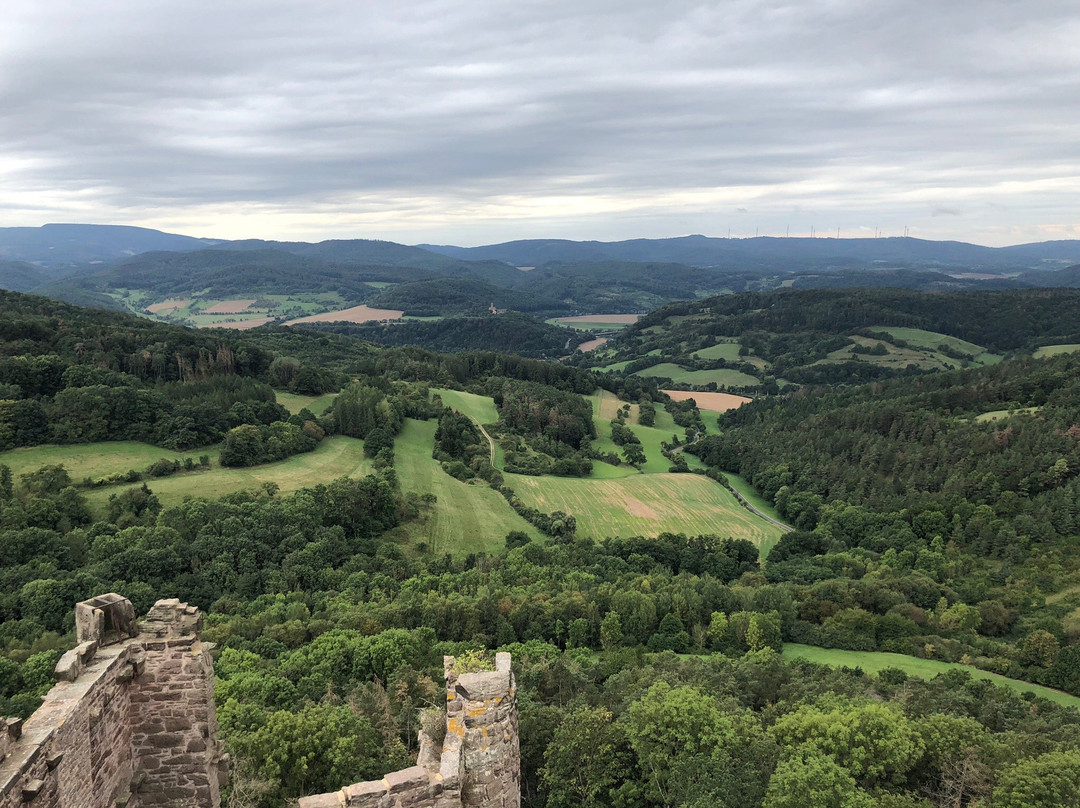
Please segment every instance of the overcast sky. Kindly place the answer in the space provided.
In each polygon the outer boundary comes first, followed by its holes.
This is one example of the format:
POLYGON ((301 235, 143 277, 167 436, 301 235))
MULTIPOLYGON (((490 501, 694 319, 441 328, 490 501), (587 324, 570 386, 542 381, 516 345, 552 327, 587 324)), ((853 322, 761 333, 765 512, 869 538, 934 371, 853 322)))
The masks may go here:
POLYGON ((665 2, 658 0, 396 0, 3 0, 0 23, 0 227, 59 221, 137 224, 200 236, 289 238, 366 237, 408 242, 474 244, 533 237, 616 239, 702 233, 715 236, 791 235, 902 235, 1003 244, 1080 236, 1080 12, 1074 0, 904 0, 665 2))

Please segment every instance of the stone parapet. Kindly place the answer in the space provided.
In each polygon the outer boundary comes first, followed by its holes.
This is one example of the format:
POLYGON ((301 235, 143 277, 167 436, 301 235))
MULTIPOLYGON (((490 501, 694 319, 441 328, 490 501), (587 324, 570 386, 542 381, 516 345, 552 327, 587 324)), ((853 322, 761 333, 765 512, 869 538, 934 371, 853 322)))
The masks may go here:
POLYGON ((63 655, 55 670, 58 682, 44 698, 42 706, 21 726, 6 721, 0 742, 0 808, 138 808, 158 805, 182 808, 217 808, 220 804, 212 670, 207 647, 197 639, 201 620, 198 610, 174 600, 157 602, 143 625, 136 624, 130 601, 111 593, 76 605, 77 647, 63 655))
POLYGON ((440 747, 421 729, 419 736, 420 750, 416 766, 388 774, 381 779, 348 786, 337 792, 300 798, 299 808, 520 808, 520 760, 515 685, 509 653, 496 654, 495 671, 457 674, 453 657, 443 658, 447 695, 446 733, 440 747))

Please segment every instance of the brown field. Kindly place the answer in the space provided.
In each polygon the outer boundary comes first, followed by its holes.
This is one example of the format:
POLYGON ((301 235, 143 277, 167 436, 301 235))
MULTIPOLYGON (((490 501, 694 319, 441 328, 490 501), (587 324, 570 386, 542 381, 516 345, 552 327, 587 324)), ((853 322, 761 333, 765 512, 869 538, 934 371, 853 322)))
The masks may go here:
POLYGON ((201 312, 207 314, 235 314, 245 312, 256 300, 245 300, 233 299, 219 302, 201 312))
POLYGON ((400 319, 405 312, 398 310, 391 310, 371 308, 365 305, 359 305, 347 309, 308 316, 289 321, 284 325, 292 325, 313 322, 342 322, 361 323, 375 321, 400 319))
POLYGON ((240 330, 252 329, 272 321, 275 318, 269 317, 264 317, 232 322, 220 322, 200 325, 201 328, 228 328, 240 330))
POLYGON ((608 338, 602 337, 583 342, 577 346, 577 350, 584 352, 589 352, 596 349, 605 344, 608 340, 608 338))
POLYGON ((737 408, 753 399, 732 394, 715 392, 700 392, 669 390, 662 391, 676 401, 683 401, 689 398, 693 398, 697 404, 699 409, 708 411, 721 412, 737 408))
POLYGON ((186 299, 182 300, 172 299, 174 300, 167 300, 147 306, 145 309, 151 313, 157 314, 166 311, 183 308, 189 305, 190 300, 186 299))
POLYGON ((595 315, 587 315, 555 318, 557 322, 572 323, 595 323, 618 324, 633 324, 642 316, 637 314, 597 314, 595 315))

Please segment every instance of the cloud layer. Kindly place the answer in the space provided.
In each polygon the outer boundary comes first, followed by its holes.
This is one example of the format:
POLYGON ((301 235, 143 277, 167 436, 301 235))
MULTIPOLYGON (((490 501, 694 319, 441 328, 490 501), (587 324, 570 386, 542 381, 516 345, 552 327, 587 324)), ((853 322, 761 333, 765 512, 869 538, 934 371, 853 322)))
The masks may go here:
POLYGON ((897 233, 998 243, 1080 236, 1080 104, 1080 19, 1072 2, 916 2, 825 0, 813 4, 742 0, 710 3, 596 0, 524 2, 200 0, 18 0, 0 22, 0 225, 72 221, 139 223, 199 235, 289 237, 361 236, 468 244, 531 236, 617 238, 703 232, 710 235, 807 234, 897 233))

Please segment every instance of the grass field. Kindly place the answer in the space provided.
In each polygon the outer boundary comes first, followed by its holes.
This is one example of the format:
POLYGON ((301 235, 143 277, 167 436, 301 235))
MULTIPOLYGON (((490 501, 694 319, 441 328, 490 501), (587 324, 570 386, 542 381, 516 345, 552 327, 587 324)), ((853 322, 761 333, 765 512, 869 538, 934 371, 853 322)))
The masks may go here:
POLYGON ((730 369, 704 370, 686 370, 674 363, 664 362, 636 372, 634 375, 648 377, 669 378, 675 383, 697 385, 702 386, 714 382, 719 386, 747 387, 760 385, 760 380, 741 371, 730 369))
POLYGON ((330 393, 319 396, 309 396, 279 391, 275 391, 276 400, 293 414, 299 413, 302 409, 307 408, 317 416, 323 416, 338 394, 330 393))
POLYGON ((1044 358, 1054 356, 1065 353, 1071 353, 1080 351, 1080 344, 1060 344, 1044 346, 1037 348, 1033 355, 1036 358, 1044 358))
POLYGON ((618 330, 636 322, 642 316, 635 314, 596 314, 554 318, 545 321, 550 324, 555 324, 580 330, 593 331, 605 331, 618 330))
POLYGON ((413 543, 425 542, 432 553, 446 553, 493 552, 503 547, 506 534, 513 530, 523 531, 537 540, 542 535, 515 512, 499 493, 483 485, 470 485, 450 477, 431 456, 437 422, 407 419, 404 428, 395 441, 396 470, 404 492, 433 493, 438 499, 426 518, 405 524, 396 531, 400 537, 413 543))
POLYGON ((134 441, 117 441, 65 446, 47 445, 14 449, 0 454, 0 463, 10 468, 16 481, 22 475, 48 465, 64 465, 74 483, 80 483, 86 478, 99 479, 134 469, 141 472, 159 459, 178 460, 191 459, 197 462, 201 455, 209 455, 215 463, 220 450, 216 446, 187 452, 177 452, 134 441))
POLYGON ((770 502, 758 493, 756 489, 746 479, 739 475, 728 472, 723 473, 733 488, 741 494, 749 503, 768 516, 779 521, 784 521, 784 519, 770 502))
POLYGON ((655 536, 664 531, 690 535, 709 534, 750 540, 759 546, 774 543, 780 534, 779 529, 756 517, 740 506, 732 495, 718 484, 702 476, 685 474, 647 474, 608 480, 513 476, 511 484, 524 502, 545 512, 560 510, 576 517, 579 535, 600 538, 612 536, 655 536))
MULTIPOLYGON (((985 365, 995 364, 1001 361, 1002 356, 988 352, 984 347, 968 342, 959 338, 915 328, 899 327, 875 327, 869 330, 889 335, 901 340, 916 348, 927 349, 935 352, 942 346, 947 346, 952 349, 973 356, 976 364, 985 365)), ((948 362, 950 358, 943 355, 936 354, 937 358, 948 362)), ((958 360, 952 360, 953 364, 958 360)))
MULTIPOLYGON (((670 441, 673 435, 683 438, 685 430, 675 424, 671 415, 661 406, 657 406, 654 427, 646 427, 638 424, 638 405, 631 405, 631 414, 627 425, 640 440, 647 459, 639 472, 644 474, 667 473, 671 463, 663 456, 661 442, 670 441)), ((598 437, 592 444, 602 453, 614 452, 621 456, 621 450, 611 439, 610 421, 623 403, 613 393, 601 390, 589 397, 593 407, 593 411, 598 437)), ((614 479, 639 474, 633 467, 626 465, 616 467, 600 462, 594 462, 590 479, 614 479)), ((696 457, 687 454, 688 465, 691 469, 704 467, 696 457)))
POLYGON ((922 659, 906 655, 882 652, 859 652, 790 643, 785 643, 782 656, 788 659, 802 658, 817 663, 832 666, 858 667, 868 673, 874 674, 885 668, 900 668, 910 675, 928 680, 941 673, 957 669, 967 671, 973 678, 988 680, 1019 693, 1031 692, 1038 696, 1059 704, 1080 709, 1080 698, 1049 688, 999 675, 956 663, 922 659))
POLYGON ((991 411, 979 414, 975 419, 978 422, 991 422, 1014 415, 1026 414, 1032 415, 1041 410, 1041 406, 1034 406, 1030 407, 1010 410, 1003 410, 991 411))
MULTIPOLYGON (((275 482, 283 494, 327 482, 342 476, 362 476, 371 472, 370 463, 363 457, 362 442, 354 438, 336 436, 324 439, 314 451, 298 455, 280 462, 245 468, 223 468, 214 460, 209 470, 185 473, 146 482, 165 506, 178 504, 188 497, 217 498, 225 494, 259 487, 266 482, 275 482)), ((143 483, 110 486, 87 491, 87 498, 93 511, 98 514, 104 513, 109 496, 143 483)), ((85 448, 95 449, 99 452, 113 444, 92 444, 85 448)), ((160 450, 150 446, 160 455, 160 450)))
POLYGON ((692 354, 693 357, 705 360, 709 360, 722 359, 728 361, 738 362, 740 359, 739 353, 740 347, 736 341, 729 343, 720 343, 697 351, 692 354))

